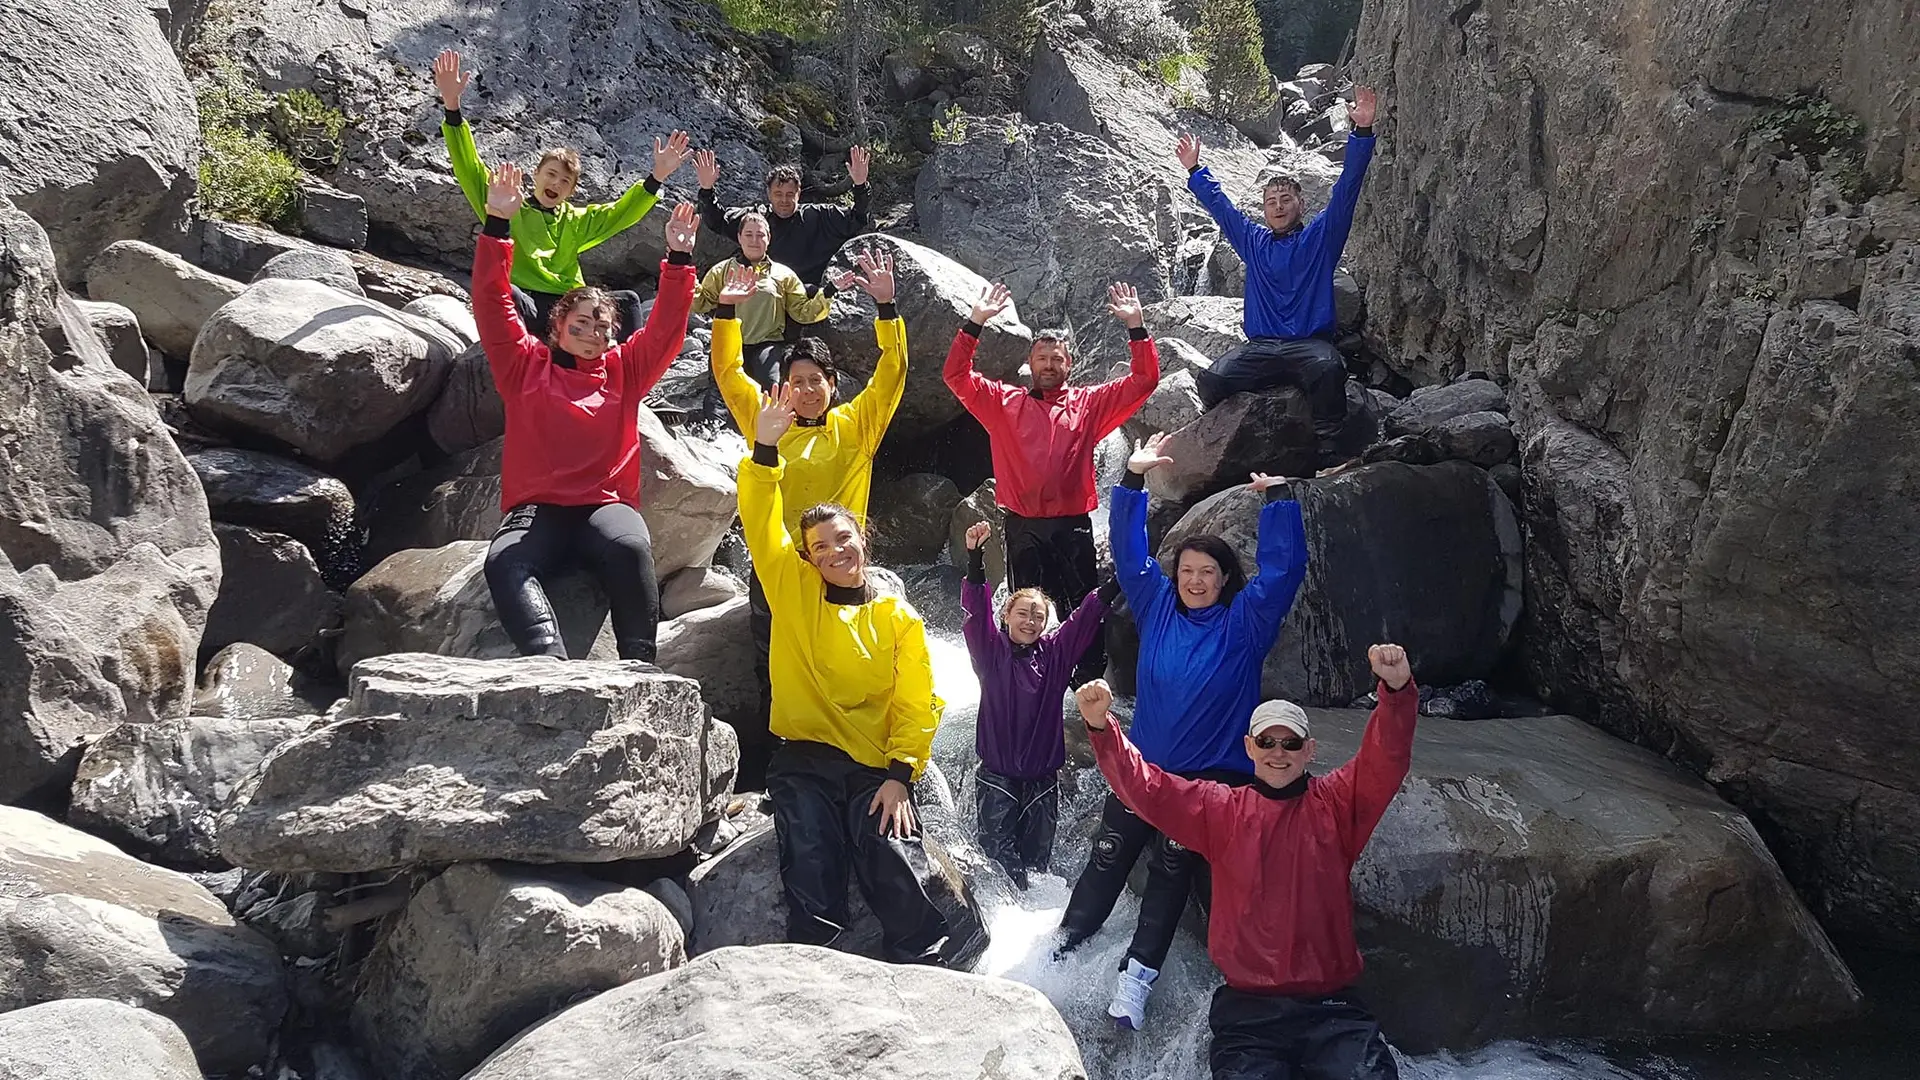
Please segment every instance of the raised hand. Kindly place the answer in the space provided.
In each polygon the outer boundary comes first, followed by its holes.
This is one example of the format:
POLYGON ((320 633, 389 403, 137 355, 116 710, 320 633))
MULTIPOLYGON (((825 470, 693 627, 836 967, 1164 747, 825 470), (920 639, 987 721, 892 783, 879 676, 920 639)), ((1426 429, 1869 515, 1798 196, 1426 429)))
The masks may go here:
POLYGON ((762 408, 756 419, 755 438, 757 443, 775 447, 793 423, 795 413, 791 400, 791 389, 784 383, 779 383, 772 394, 764 394, 762 408))
POLYGON ((1395 644, 1375 644, 1368 649, 1368 660, 1373 673, 1392 690, 1396 691, 1405 687, 1412 677, 1409 660, 1403 647, 1395 644))
POLYGON ((486 204, 487 213, 492 216, 510 219, 521 209, 525 196, 524 188, 525 172, 515 164, 507 161, 495 168, 490 175, 486 204))
POLYGON ((894 255, 884 250, 868 248, 854 255, 858 270, 857 283, 879 304, 888 304, 895 300, 897 290, 894 255))
POLYGON ((678 168, 682 166, 692 153, 690 138, 685 131, 674 130, 665 141, 656 136, 654 140, 654 162, 652 174, 656 181, 664 184, 678 168))
POLYGON ((1110 687, 1103 679, 1094 679, 1074 691, 1075 698, 1084 720, 1088 726, 1097 730, 1103 730, 1108 726, 1110 709, 1113 697, 1110 687))
POLYGON ((722 288, 716 302, 721 305, 738 305, 747 301, 754 293, 757 287, 758 277, 752 267, 741 263, 735 263, 724 276, 722 288))
POLYGON ((970 318, 973 323, 983 326, 1008 307, 1011 302, 1010 290, 1002 283, 996 282, 987 289, 973 307, 970 318))
POLYGON ((1144 317, 1137 290, 1129 284, 1123 283, 1111 284, 1108 291, 1110 312, 1131 330, 1142 327, 1144 317))
POLYGON ((990 523, 981 520, 968 528, 965 534, 965 543, 967 550, 971 551, 979 548, 989 536, 991 531, 990 523))
POLYGON ((883 836, 901 839, 908 839, 914 836, 917 830, 909 788, 899 780, 889 779, 883 783, 870 802, 868 815, 881 814, 877 832, 883 836))
POLYGON ((1255 472, 1250 474, 1251 480, 1249 487, 1257 493, 1264 493, 1270 488, 1289 483, 1289 479, 1283 476, 1278 476, 1255 472))
POLYGON ((858 285, 859 281, 857 275, 850 269, 840 268, 829 271, 826 276, 828 280, 837 291, 846 291, 858 285))
POLYGON ((862 186, 868 183, 869 172, 871 157, 869 151, 863 146, 855 145, 849 150, 848 172, 853 184, 857 186, 862 186))
POLYGON ((1183 131, 1180 135, 1176 148, 1176 154, 1183 167, 1190 171, 1198 167, 1202 146, 1200 139, 1191 133, 1183 131))
POLYGON ((1377 111, 1377 95, 1373 89, 1363 86, 1355 86, 1355 101, 1349 108, 1349 119, 1354 127, 1371 127, 1376 119, 1377 111))
POLYGON ((459 109, 463 93, 470 80, 471 75, 461 70, 460 55, 456 50, 446 49, 439 54, 433 65, 433 79, 445 109, 453 112, 459 109))
POLYGON ((1162 432, 1157 432, 1141 442, 1128 458, 1127 466, 1130 471, 1143 476, 1155 468, 1172 463, 1172 459, 1163 453, 1163 449, 1170 438, 1169 434, 1162 432))
POLYGON ((695 207, 692 203, 681 201, 675 207, 667 222, 665 229, 666 243, 669 250, 689 254, 693 251, 697 236, 699 222, 695 207))

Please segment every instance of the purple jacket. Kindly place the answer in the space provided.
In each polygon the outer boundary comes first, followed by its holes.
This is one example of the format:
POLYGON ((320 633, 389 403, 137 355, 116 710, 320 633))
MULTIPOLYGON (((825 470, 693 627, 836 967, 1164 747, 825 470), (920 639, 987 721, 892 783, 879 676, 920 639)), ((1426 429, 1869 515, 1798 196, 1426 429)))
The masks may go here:
POLYGON ((1063 697, 1076 665, 1098 634, 1115 590, 1111 583, 1089 594, 1064 623, 1029 646, 1016 646, 996 622, 990 587, 970 574, 963 584, 964 635, 982 691, 976 729, 976 752, 988 770, 1015 779, 1050 778, 1065 762, 1063 697))

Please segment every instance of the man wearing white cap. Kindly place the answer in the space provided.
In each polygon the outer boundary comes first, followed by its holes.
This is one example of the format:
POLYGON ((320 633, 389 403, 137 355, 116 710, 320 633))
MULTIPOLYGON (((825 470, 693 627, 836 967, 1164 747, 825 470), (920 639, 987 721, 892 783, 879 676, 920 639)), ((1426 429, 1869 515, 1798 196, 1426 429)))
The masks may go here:
POLYGON ((1214 873, 1208 951, 1226 979, 1212 1002, 1210 1063, 1213 1080, 1274 1080, 1298 1075, 1356 1080, 1397 1080, 1397 1066, 1375 1019, 1350 991, 1363 966, 1354 935, 1350 871, 1409 770, 1419 699, 1404 648, 1389 644, 1370 647, 1368 660, 1379 681, 1378 699, 1354 759, 1322 777, 1306 773, 1315 751, 1309 719, 1297 704, 1268 701, 1254 709, 1246 739, 1257 782, 1240 787, 1176 776, 1147 763, 1108 717, 1112 694, 1103 680, 1089 683, 1076 693, 1098 762, 1118 798, 1139 817, 1206 859, 1214 873))

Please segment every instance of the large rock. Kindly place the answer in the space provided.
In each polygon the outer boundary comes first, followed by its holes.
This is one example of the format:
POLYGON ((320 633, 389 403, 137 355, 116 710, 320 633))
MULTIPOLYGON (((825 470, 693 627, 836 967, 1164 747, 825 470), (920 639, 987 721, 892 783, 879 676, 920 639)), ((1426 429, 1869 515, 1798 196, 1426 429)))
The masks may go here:
POLYGON ((287 659, 319 649, 323 634, 341 627, 343 599, 327 586, 309 550, 291 537, 241 526, 217 524, 213 527, 220 546, 222 565, 221 591, 210 609, 200 651, 207 657, 234 643, 248 642, 287 659))
MULTIPOLYGON (((336 665, 343 677, 364 658, 395 653, 419 652, 478 659, 515 657, 519 654, 498 619, 483 571, 488 543, 472 539, 433 548, 403 550, 382 561, 350 587, 345 596, 344 631, 336 651, 336 665)), ((545 583, 570 658, 586 657, 607 618, 608 601, 592 576, 577 572, 545 583)))
POLYGON ((146 337, 168 356, 183 362, 188 360, 200 329, 214 313, 245 290, 245 284, 203 270, 177 255, 141 241, 123 240, 104 249, 86 269, 87 293, 93 299, 121 304, 134 312, 146 337))
POLYGON ((1180 296, 1148 306, 1144 312, 1146 326, 1163 342, 1170 339, 1182 341, 1192 346, 1211 363, 1248 340, 1242 327, 1243 302, 1238 296, 1180 296))
POLYGON ((201 1080, 202 1075, 189 1042, 176 1024, 160 1015, 117 1002, 92 997, 51 1002, 0 1014, 0 1080, 97 1080, 104 1077, 124 1077, 128 1080, 201 1080))
POLYGON ((1464 414, 1445 421, 1433 430, 1431 437, 1446 458, 1463 460, 1482 467, 1491 467, 1506 461, 1514 455, 1517 445, 1509 419, 1502 413, 1487 411, 1464 414))
POLYGON ((408 548, 436 548, 461 540, 491 540, 505 516, 501 504, 501 438, 496 438, 379 488, 367 501, 366 515, 368 526, 367 559, 377 562, 408 548))
POLYGON ((914 473, 894 480, 876 481, 872 495, 872 537, 874 558, 890 564, 920 564, 936 560, 945 546, 952 514, 963 497, 951 479, 937 474, 914 473))
MULTIPOLYGON (((156 375, 155 364, 149 348, 144 339, 136 315, 128 308, 111 302, 75 299, 75 303, 89 324, 105 345, 114 365, 145 388, 160 389, 154 382, 156 375)), ((164 383, 164 372, 158 372, 157 378, 164 383)))
POLYGON ((706 817, 706 718, 695 683, 632 663, 560 662, 547 658, 477 661, 410 653, 361 661, 354 669, 347 701, 326 725, 281 745, 234 797, 219 823, 220 848, 232 863, 253 869, 352 872, 425 863, 506 859, 530 862, 604 862, 671 855, 685 847, 706 817))
POLYGON ((1172 461, 1147 473, 1147 490, 1159 499, 1187 503, 1247 482, 1252 471, 1293 477, 1313 475, 1316 467, 1318 448, 1308 401, 1297 389, 1290 388, 1235 394, 1173 433, 1162 451, 1172 461))
POLYGON ((1384 139, 1397 165, 1370 176, 1350 248, 1368 285, 1368 327, 1379 351, 1421 384, 1477 369, 1507 383, 1526 471, 1529 580, 1540 622, 1526 637, 1534 686, 1561 706, 1681 756, 1763 824, 1785 869, 1834 933, 1915 949, 1920 938, 1920 770, 1920 729, 1888 719, 1884 702, 1920 694, 1920 505, 1898 495, 1920 483, 1920 461, 1906 436, 1920 401, 1909 358, 1920 345, 1920 167, 1910 111, 1920 27, 1903 5, 1882 0, 1785 13, 1759 6, 1601 3, 1552 8, 1492 0, 1463 15, 1396 0, 1365 8, 1355 76, 1393 104, 1384 139), (1848 147, 1847 118, 1858 119, 1860 139, 1848 147))
POLYGON ((186 869, 219 869, 227 865, 218 852, 215 820, 234 790, 276 746, 307 729, 308 720, 295 718, 253 720, 199 716, 119 726, 90 744, 82 758, 73 791, 69 820, 142 856, 186 869))
POLYGON ((687 960, 682 928, 668 908, 647 891, 616 886, 564 869, 534 870, 501 864, 459 864, 424 885, 362 966, 352 1018, 374 1062, 388 1074, 419 1080, 457 1080, 512 1037, 583 997, 679 966, 687 960))
POLYGON ((288 1003, 279 953, 265 938, 237 923, 213 895, 185 875, 141 863, 103 841, 26 810, 0 806, 0 1013, 65 998, 103 997, 146 1009, 177 1023, 193 1047, 202 1071, 241 1073, 264 1062, 288 1003))
POLYGON ((0 800, 16 800, 38 789, 63 789, 76 763, 79 740, 124 721, 146 721, 185 713, 202 626, 219 585, 219 560, 201 487, 146 394, 116 369, 77 307, 58 288, 51 249, 37 224, 0 198, 0 419, 6 468, 0 470, 0 673, 0 800))
MULTIPOLYGON (((345 255, 354 267, 361 288, 367 297, 397 309, 426 296, 445 295, 465 304, 470 301, 464 273, 453 277, 438 271, 381 258, 362 251, 340 252, 260 226, 208 218, 196 219, 188 247, 195 264, 226 277, 249 280, 273 259, 292 252, 325 252, 331 250, 345 255)), ((471 264, 471 250, 456 261, 463 265, 471 264)))
MULTIPOLYGON (((731 946, 769 944, 787 940, 787 908, 781 886, 778 846, 774 830, 770 826, 742 836, 717 856, 694 869, 689 888, 694 908, 694 928, 689 951, 696 955, 731 946)), ((943 952, 948 966, 963 970, 985 951, 989 937, 968 879, 943 847, 922 832, 922 886, 949 922, 950 938, 943 952)), ((863 898, 856 880, 848 879, 851 924, 836 947, 855 955, 882 958, 880 927, 863 898)), ((923 779, 921 803, 938 802, 927 797, 923 779)))
MULTIPOLYGON (((1512 505, 1486 472, 1458 461, 1427 467, 1388 463, 1357 468, 1326 480, 1296 481, 1310 551, 1306 577, 1263 673, 1263 693, 1309 704, 1344 704, 1373 687, 1366 660, 1367 647, 1387 637, 1406 647, 1418 679, 1439 686, 1489 676, 1503 655, 1522 609, 1521 541, 1512 505)), ((1263 498, 1242 485, 1199 503, 1168 532, 1159 553, 1166 566, 1177 543, 1191 534, 1214 534, 1230 542, 1251 577, 1256 566, 1257 525, 1263 498)))
POLYGON ((1086 1080, 1076 1041, 1049 1001, 1035 989, 1011 981, 923 967, 889 965, 807 945, 774 945, 751 949, 731 949, 696 958, 684 967, 609 991, 531 1030, 490 1058, 467 1080, 539 1080, 563 1075, 574 1080, 605 1080, 641 1074, 653 1080, 706 1080, 720 1075, 834 1077, 838 1080, 1086 1080))
POLYGON ((193 717, 220 717, 243 720, 277 719, 325 712, 338 697, 334 686, 299 672, 266 650, 247 643, 236 643, 221 650, 207 662, 192 704, 193 717))
POLYGON ((451 454, 458 454, 480 446, 501 436, 505 430, 505 411, 483 349, 475 340, 455 358, 439 394, 427 411, 427 424, 430 437, 441 450, 451 454))
POLYGON ((1387 414, 1385 431, 1391 435, 1431 435, 1443 424, 1460 416, 1487 411, 1506 413, 1509 407, 1507 395, 1500 385, 1488 379, 1464 379, 1452 383, 1417 388, 1387 414))
POLYGON ((253 283, 271 279, 312 281, 355 296, 365 296, 353 264, 344 253, 323 248, 293 249, 269 260, 249 279, 253 283))
POLYGON ((1206 411, 1197 391, 1194 373, 1190 370, 1180 370, 1164 375, 1151 395, 1125 424, 1124 429, 1134 440, 1143 439, 1155 433, 1178 431, 1199 420, 1206 411))
POLYGON ((657 663, 663 670, 698 681, 701 697, 719 718, 732 724, 751 717, 758 707, 759 691, 746 595, 742 595, 719 605, 692 611, 660 624, 657 663))
MULTIPOLYGON (((848 243, 848 251, 870 247, 894 255, 898 285, 897 310, 905 322, 911 356, 902 401, 888 430, 903 433, 924 433, 961 415, 965 411, 943 381, 941 371, 947 348, 990 282, 967 267, 930 247, 880 234, 868 234, 848 243)), ((828 321, 816 327, 845 373, 839 392, 847 398, 870 377, 878 357, 873 327, 875 307, 863 292, 839 298, 828 321)), ((1017 295, 1014 305, 987 326, 975 356, 975 368, 991 379, 1014 380, 1026 360, 1033 334, 1019 316, 1017 295)))
POLYGON ((351 559, 354 542, 355 499, 344 482, 304 465, 261 452, 228 448, 207 448, 189 452, 187 458, 203 485, 214 521, 287 535, 306 547, 325 570, 351 559))
MULTIPOLYGON (((1360 988, 1399 1048, 1411 1052, 1519 1035, 1593 1035, 1631 1031, 1722 1033, 1811 1025, 1852 1015, 1862 1000, 1844 963, 1787 883, 1747 818, 1676 766, 1568 717, 1470 722, 1422 721, 1409 778, 1384 817, 1353 874, 1360 940, 1369 966, 1360 988)), ((1315 733, 1327 768, 1356 750, 1365 713, 1312 710, 1315 733)))
POLYGON ((194 344, 185 395, 196 416, 207 422, 270 436, 319 462, 332 462, 376 441, 432 402, 458 349, 449 331, 438 324, 310 281, 269 278, 256 283, 209 318, 194 344))
POLYGON ((965 546, 965 533, 972 525, 985 520, 991 527, 991 532, 983 547, 983 560, 988 582, 996 585, 1006 580, 1006 561, 1004 531, 1005 512, 996 501, 996 481, 990 477, 956 506, 949 520, 947 553, 952 566, 965 568, 970 558, 965 546))
POLYGON ((185 221, 187 202, 196 192, 200 142, 194 94, 148 3, 137 0, 106 0, 81 7, 40 0, 8 0, 0 9, 0 84, 9 90, 0 107, 0 129, 7 132, 5 151, 0 154, 0 194, 42 223, 70 281, 100 248, 120 239, 176 235, 185 221))
MULTIPOLYGON (((720 194, 732 204, 761 194, 767 126, 784 127, 742 92, 736 58, 704 32, 713 9, 690 0, 653 0, 641 6, 617 0, 588 0, 565 9, 509 7, 489 16, 483 33, 465 34, 456 42, 475 77, 464 100, 483 161, 505 160, 544 146, 573 146, 584 159, 579 203, 610 201, 645 178, 652 168, 653 139, 678 128, 699 132, 724 165, 720 194), (529 66, 516 42, 550 41, 541 63, 529 66), (572 34, 575 25, 592 25, 593 33, 572 34)), ((333 185, 364 199, 370 228, 390 243, 454 266, 470 266, 478 219, 454 181, 440 134, 440 104, 428 76, 434 56, 451 39, 430 30, 444 13, 414 4, 316 7, 302 0, 261 0, 231 14, 235 58, 270 91, 302 86, 319 92, 355 119, 342 166, 327 177, 333 185)), ((664 209, 584 255, 588 278, 650 276, 664 253, 664 209)), ((672 189, 691 198, 694 180, 689 167, 672 180, 672 189)))
POLYGON ((405 304, 402 308, 404 312, 434 320, 455 333, 467 348, 478 342, 479 334, 471 303, 455 296, 440 294, 433 294, 420 297, 405 304))
POLYGON ((1107 286, 1116 280, 1132 284, 1149 305, 1171 295, 1172 206, 1154 182, 1157 171, 1140 163, 1134 153, 1057 124, 1030 125, 1016 115, 967 118, 964 138, 940 143, 918 175, 915 193, 918 230, 928 243, 991 280, 1006 283, 1020 303, 1022 318, 1037 327, 1072 326, 1080 352, 1103 349, 1124 355, 1125 330, 1107 311, 1107 286))
POLYGON ((661 614, 663 619, 671 620, 694 611, 718 606, 746 594, 748 587, 726 569, 710 567, 689 567, 663 579, 661 583, 661 614))

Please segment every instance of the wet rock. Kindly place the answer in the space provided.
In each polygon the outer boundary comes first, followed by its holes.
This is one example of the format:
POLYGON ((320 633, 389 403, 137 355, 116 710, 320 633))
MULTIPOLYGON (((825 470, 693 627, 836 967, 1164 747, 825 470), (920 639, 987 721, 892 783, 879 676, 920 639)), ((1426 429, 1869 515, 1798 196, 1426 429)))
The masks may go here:
POLYGON ((243 642, 230 645, 217 653, 205 666, 190 712, 196 717, 222 717, 240 720, 272 719, 324 713, 339 696, 334 685, 311 678, 260 647, 243 642))
POLYGON ((1458 417, 1481 412, 1505 413, 1508 408, 1507 394, 1496 382, 1483 379, 1470 379, 1448 384, 1416 388, 1413 393, 1387 416, 1386 431, 1393 435, 1415 434, 1431 435, 1443 424, 1458 417))
POLYGON ((341 627, 342 598, 328 588, 310 552, 298 541, 283 535, 224 523, 213 526, 220 545, 222 568, 221 590, 210 610, 201 642, 201 653, 209 655, 238 642, 248 642, 285 658, 314 654, 320 648, 322 635, 341 627))
POLYGON ((191 451, 186 457, 204 486, 212 517, 219 522, 289 536, 303 545, 329 573, 353 557, 355 500, 344 482, 304 465, 261 452, 227 448, 210 448, 191 451))
POLYGON ((891 564, 920 564, 936 559, 946 542, 953 511, 961 500, 961 494, 951 479, 936 474, 916 473, 895 480, 875 482, 872 494, 872 533, 875 559, 891 564))

